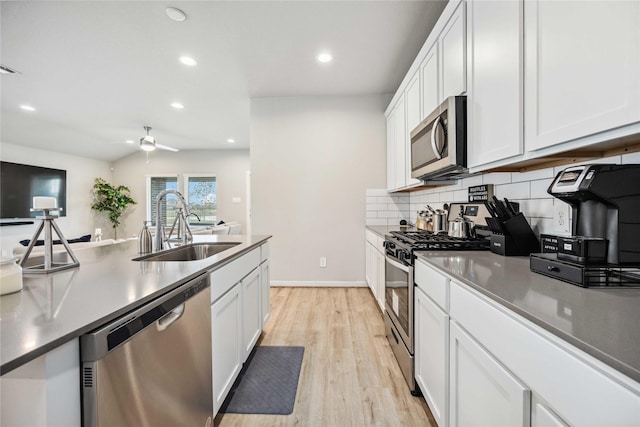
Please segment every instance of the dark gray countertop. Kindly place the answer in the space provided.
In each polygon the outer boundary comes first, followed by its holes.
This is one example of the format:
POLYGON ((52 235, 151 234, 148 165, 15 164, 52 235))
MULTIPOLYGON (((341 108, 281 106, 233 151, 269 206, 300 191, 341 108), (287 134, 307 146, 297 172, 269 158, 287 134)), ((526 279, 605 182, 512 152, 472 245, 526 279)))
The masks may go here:
POLYGON ((0 374, 4 374, 45 353, 132 310, 137 307, 206 272, 220 267, 265 242, 270 236, 218 235, 194 236, 194 242, 216 241, 242 242, 235 247, 203 260, 183 262, 145 262, 131 261, 137 256, 137 241, 132 240, 119 243, 73 251, 81 263, 79 267, 45 275, 24 275, 22 292, 0 296, 0 374))
POLYGON ((417 252, 418 258, 460 281, 607 364, 636 381, 640 381, 640 334, 638 330, 640 323, 640 289, 605 289, 583 288, 531 272, 528 257, 505 257, 488 252, 474 251, 470 252, 417 252))

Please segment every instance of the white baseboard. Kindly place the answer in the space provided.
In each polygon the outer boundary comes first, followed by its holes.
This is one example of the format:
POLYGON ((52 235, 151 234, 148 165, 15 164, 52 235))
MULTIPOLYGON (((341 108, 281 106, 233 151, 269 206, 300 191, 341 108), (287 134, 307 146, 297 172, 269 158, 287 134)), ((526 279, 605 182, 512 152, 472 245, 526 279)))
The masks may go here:
POLYGON ((366 287, 367 285, 365 281, 275 281, 270 281, 270 286, 275 287, 366 287))

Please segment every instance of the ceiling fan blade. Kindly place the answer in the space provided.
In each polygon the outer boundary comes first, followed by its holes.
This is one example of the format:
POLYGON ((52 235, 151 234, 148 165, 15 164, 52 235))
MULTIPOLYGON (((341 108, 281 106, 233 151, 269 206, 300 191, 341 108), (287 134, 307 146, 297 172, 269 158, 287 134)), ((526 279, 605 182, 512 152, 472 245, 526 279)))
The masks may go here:
POLYGON ((160 149, 174 152, 178 152, 180 150, 169 146, 168 146, 156 143, 156 145, 155 143, 156 148, 160 149))

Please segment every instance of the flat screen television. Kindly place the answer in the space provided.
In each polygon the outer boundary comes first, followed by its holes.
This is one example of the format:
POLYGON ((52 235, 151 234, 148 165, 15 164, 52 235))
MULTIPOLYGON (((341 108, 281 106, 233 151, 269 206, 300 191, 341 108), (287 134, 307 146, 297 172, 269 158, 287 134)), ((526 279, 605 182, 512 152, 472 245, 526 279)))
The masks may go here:
POLYGON ((32 218, 42 215, 42 211, 31 212, 33 197, 38 196, 56 197, 57 201, 57 206, 63 210, 56 213, 61 216, 66 216, 67 212, 66 205, 66 171, 62 170, 0 161, 0 219, 9 219, 32 218))

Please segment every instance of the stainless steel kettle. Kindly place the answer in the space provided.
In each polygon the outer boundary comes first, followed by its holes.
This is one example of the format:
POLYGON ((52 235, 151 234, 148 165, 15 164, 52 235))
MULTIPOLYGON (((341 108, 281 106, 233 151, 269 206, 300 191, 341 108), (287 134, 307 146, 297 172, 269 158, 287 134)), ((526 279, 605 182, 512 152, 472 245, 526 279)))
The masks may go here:
POLYGON ((462 238, 466 238, 475 237, 474 223, 470 220, 464 216, 464 209, 461 205, 461 209, 459 215, 453 220, 449 222, 449 226, 448 235, 451 237, 462 238))

